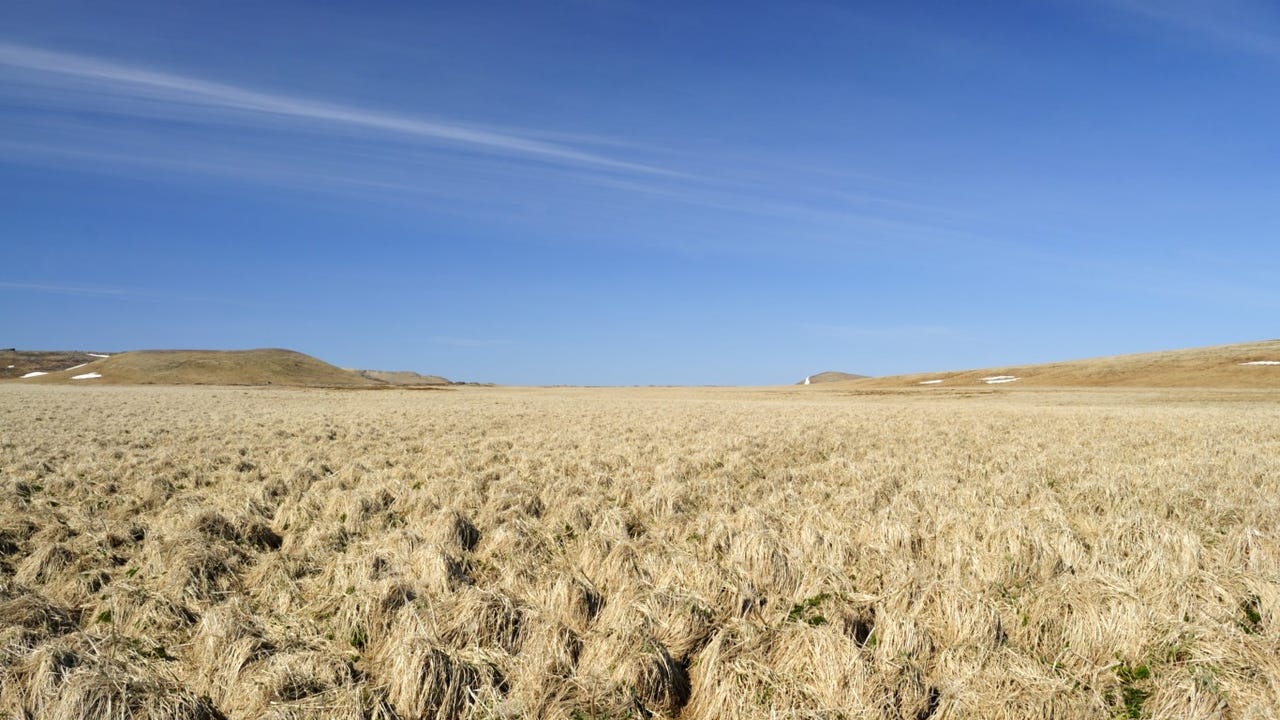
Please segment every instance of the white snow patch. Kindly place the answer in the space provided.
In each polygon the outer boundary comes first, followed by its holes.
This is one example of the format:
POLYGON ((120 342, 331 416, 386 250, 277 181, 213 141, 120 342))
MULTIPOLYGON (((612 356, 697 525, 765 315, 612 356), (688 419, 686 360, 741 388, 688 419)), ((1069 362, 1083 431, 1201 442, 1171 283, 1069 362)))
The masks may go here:
POLYGON ((923 385, 927 385, 940 384, 944 381, 940 379, 936 379, 932 380, 921 381, 917 384, 923 385))
POLYGON ((86 353, 90 356, 100 358, 108 358, 112 356, 108 355, 108 354, 86 353))
POLYGON ((102 376, 100 373, 93 372, 74 376, 70 379, 76 380, 91 379, 101 378, 102 376))
POLYGON ((6 366, 6 369, 12 369, 16 366, 11 364, 11 365, 6 366))
POLYGON ((89 363, 84 363, 78 365, 67 368, 63 371, 68 371, 78 369, 83 367, 89 363))
POLYGON ((1251 366, 1280 366, 1280 360, 1260 360, 1258 361, 1252 361, 1240 363, 1240 365, 1251 366))
POLYGON ((803 385, 810 385, 811 383, 811 377, 807 376, 804 381, 803 385))
POLYGON ((1009 375, 1002 375, 998 376, 992 376, 981 379, 984 384, 999 384, 1012 382, 1018 380, 1018 377, 1009 375))
POLYGON ((48 374, 47 372, 41 371, 32 371, 20 377, 24 378, 28 378, 40 376, 48 374))

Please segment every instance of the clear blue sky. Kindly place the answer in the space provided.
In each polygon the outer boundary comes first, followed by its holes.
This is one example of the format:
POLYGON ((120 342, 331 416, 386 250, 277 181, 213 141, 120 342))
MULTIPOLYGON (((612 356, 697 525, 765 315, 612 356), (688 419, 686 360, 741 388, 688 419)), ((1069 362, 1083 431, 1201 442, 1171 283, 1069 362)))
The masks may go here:
POLYGON ((1260 339, 1280 336, 1280 9, 1264 1, 1104 0, 864 3, 663 3, 598 0, 499 3, 129 2, 10 0, 0 5, 0 347, 90 349, 291 347, 343 366, 417 370, 467 380, 536 384, 776 384, 828 369, 877 374, 1049 360, 1260 339))

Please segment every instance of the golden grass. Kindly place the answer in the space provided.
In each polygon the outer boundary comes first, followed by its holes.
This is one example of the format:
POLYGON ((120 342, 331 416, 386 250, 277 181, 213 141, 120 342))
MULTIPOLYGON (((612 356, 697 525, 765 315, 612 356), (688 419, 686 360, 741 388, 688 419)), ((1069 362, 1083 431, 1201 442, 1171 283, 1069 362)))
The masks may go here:
POLYGON ((536 390, 471 388, 439 393, 200 388, 46 386, 0 385, 0 715, 33 718, 690 718, 1264 718, 1280 716, 1280 399, 1265 392, 1145 391, 830 394, 806 390, 536 390))

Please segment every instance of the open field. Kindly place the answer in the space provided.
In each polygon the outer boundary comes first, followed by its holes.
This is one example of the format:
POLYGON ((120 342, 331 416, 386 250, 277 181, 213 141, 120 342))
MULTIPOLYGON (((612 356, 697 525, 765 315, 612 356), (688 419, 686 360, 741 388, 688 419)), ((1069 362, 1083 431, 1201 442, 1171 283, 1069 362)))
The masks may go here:
POLYGON ((1267 718, 1280 716, 1280 399, 1276 391, 932 389, 859 393, 810 387, 754 390, 469 388, 431 392, 199 387, 129 387, 0 384, 0 715, 22 718, 622 718, 1267 718))

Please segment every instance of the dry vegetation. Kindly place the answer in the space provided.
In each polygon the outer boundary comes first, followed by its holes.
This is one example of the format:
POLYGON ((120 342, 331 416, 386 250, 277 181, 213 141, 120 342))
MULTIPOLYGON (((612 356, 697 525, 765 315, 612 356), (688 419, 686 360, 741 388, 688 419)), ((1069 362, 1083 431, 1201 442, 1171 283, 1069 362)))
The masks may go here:
POLYGON ((1154 387, 1280 389, 1280 366, 1246 364, 1257 362, 1280 362, 1280 339, 1256 342, 1124 355, 1031 365, 997 367, 978 370, 939 372, 871 378, 850 383, 850 387, 879 387, 892 388, 915 387, 926 381, 936 382, 941 387, 983 385, 983 379, 998 376, 1014 376, 1019 386, 1064 387, 1154 387))
MULTIPOLYGON (((386 387, 387 381, 339 368, 302 353, 280 349, 231 350, 149 350, 120 353, 103 358, 90 356, 75 365, 65 364, 43 376, 13 381, 20 384, 36 385, 51 384, 137 385, 142 384, 171 385, 268 385, 326 387, 386 387), (77 380, 76 375, 92 374, 101 376, 77 380)), ((27 356, 43 356, 51 353, 18 353, 27 356)))
POLYGON ((95 362, 110 353, 93 353, 82 351, 24 351, 11 348, 0 349, 0 381, 15 379, 21 379, 23 375, 33 372, 53 373, 77 366, 95 362))
POLYGON ((855 396, 801 391, 469 389, 428 393, 204 388, 42 386, 0 385, 0 713, 13 718, 699 718, 1266 718, 1280 716, 1280 409, 1274 393, 994 391, 983 395, 907 393, 855 396))
POLYGON ((808 376, 797 384, 814 384, 855 380, 867 378, 868 376, 836 371, 827 371, 808 376))

